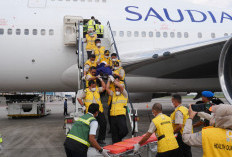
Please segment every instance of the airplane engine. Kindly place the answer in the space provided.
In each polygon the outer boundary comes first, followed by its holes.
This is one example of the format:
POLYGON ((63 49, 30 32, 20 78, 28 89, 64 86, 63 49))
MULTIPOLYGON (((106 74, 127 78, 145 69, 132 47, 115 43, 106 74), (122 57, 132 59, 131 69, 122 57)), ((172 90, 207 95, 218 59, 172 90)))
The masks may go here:
POLYGON ((225 97, 230 104, 232 104, 232 38, 226 42, 222 50, 219 60, 218 70, 220 83, 222 90, 225 96, 225 97))

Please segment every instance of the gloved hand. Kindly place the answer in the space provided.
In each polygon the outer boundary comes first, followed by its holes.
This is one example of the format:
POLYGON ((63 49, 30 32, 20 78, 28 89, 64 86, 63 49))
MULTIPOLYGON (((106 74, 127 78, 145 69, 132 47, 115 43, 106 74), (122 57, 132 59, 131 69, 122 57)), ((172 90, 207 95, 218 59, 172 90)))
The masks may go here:
POLYGON ((111 80, 111 82, 114 82, 115 80, 113 76, 111 74, 109 77, 111 80))
POLYGON ((105 149, 104 148, 101 154, 105 157, 110 157, 108 154, 109 151, 105 149))
POLYGON ((134 153, 137 153, 139 151, 140 147, 141 147, 139 143, 138 143, 134 145, 134 153))
POLYGON ((102 80, 102 79, 100 75, 98 75, 97 77, 101 82, 102 80))
POLYGON ((85 80, 86 78, 86 76, 84 76, 83 75, 82 80, 85 80))

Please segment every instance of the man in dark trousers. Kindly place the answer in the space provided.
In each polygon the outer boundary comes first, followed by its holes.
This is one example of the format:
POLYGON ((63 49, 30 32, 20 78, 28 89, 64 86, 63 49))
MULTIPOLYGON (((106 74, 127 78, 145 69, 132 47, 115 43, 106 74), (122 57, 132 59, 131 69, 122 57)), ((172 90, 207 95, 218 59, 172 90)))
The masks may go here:
POLYGON ((95 138, 96 132, 98 127, 98 123, 96 119, 99 113, 99 105, 95 103, 93 103, 89 106, 88 111, 88 113, 78 118, 73 125, 65 140, 64 145, 67 157, 87 157, 88 147, 89 149, 90 144, 101 154, 105 157, 109 157, 107 150, 101 148, 99 144, 97 142, 95 138))
POLYGON ((65 99, 64 104, 64 116, 68 115, 67 110, 67 99, 65 99))

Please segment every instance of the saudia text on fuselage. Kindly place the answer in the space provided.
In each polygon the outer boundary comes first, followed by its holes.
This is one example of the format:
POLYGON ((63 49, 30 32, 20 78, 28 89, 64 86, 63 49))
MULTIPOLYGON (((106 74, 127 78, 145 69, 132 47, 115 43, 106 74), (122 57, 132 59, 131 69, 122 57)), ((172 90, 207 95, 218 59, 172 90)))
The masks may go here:
POLYGON ((196 23, 202 23, 207 21, 211 21, 213 23, 223 23, 227 21, 231 21, 232 23, 232 17, 229 13, 222 11, 220 16, 218 15, 216 16, 212 11, 208 11, 190 10, 185 10, 177 9, 176 12, 177 16, 178 14, 178 18, 173 18, 173 16, 169 13, 168 9, 164 8, 163 7, 163 12, 161 15, 161 12, 156 11, 154 8, 150 7, 145 15, 141 14, 140 11, 141 11, 139 7, 137 6, 129 6, 125 7, 125 10, 128 14, 126 18, 126 20, 131 21, 139 21, 144 20, 142 21, 147 21, 151 18, 158 20, 162 22, 168 21, 173 22, 183 22, 188 19, 190 19, 191 22, 196 23), (162 15, 163 13, 164 13, 163 17, 162 15))

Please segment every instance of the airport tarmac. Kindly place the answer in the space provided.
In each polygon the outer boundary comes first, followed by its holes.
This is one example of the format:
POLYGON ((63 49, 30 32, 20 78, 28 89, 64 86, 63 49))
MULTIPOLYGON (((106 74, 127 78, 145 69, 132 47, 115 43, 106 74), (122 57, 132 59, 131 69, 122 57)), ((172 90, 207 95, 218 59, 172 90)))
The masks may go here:
MULTIPOLYGON (((47 102, 47 108, 51 109, 51 114, 45 117, 39 118, 32 118, 10 119, 7 118, 7 113, 6 106, 0 106, 0 132, 3 137, 3 151, 0 152, 0 157, 61 157, 65 157, 65 152, 63 147, 63 143, 65 138, 65 131, 63 128, 64 123, 63 108, 63 102, 47 102)), ((171 105, 170 98, 159 98, 161 99, 156 99, 149 103, 137 103, 133 106, 138 109, 138 113, 140 118, 139 125, 139 135, 144 134, 147 130, 149 126, 150 122, 148 115, 151 115, 151 107, 154 102, 159 102, 163 104, 163 109, 165 114, 170 114, 174 109, 171 105)), ((202 156, 202 148, 192 148, 193 157, 197 157, 202 156)), ((68 112, 72 112, 75 106, 70 102, 68 102, 68 112)), ((188 104, 196 102, 191 100, 192 99, 185 99, 183 104, 188 104)), ((144 153, 142 156, 146 156, 144 153)), ((226 99, 221 99, 224 101, 226 99)))

